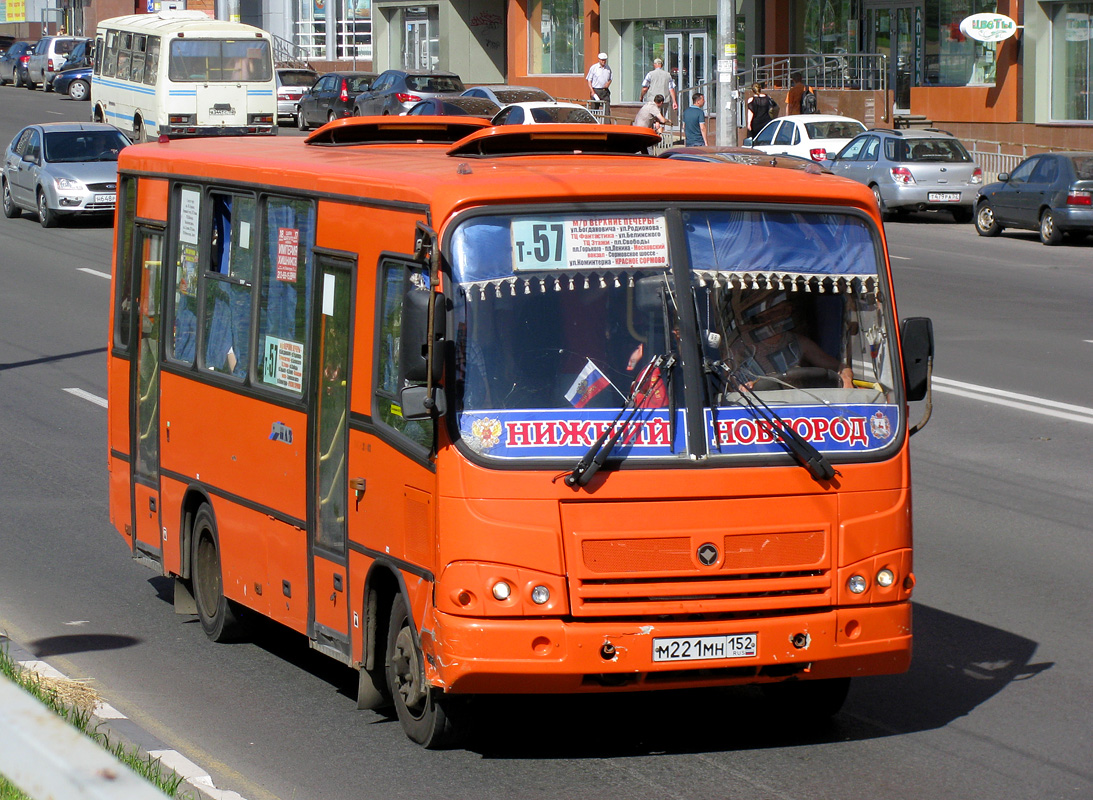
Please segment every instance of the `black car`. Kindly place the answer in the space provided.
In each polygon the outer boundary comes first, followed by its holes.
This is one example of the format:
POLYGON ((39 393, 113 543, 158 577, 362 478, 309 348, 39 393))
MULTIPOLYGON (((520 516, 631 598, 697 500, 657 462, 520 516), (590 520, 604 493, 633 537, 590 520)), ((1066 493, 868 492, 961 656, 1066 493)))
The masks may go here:
POLYGON ((408 111, 406 115, 463 115, 491 119, 500 110, 500 106, 491 100, 481 97, 459 96, 443 96, 423 100, 415 105, 408 111))
POLYGON ((297 116, 297 126, 302 132, 335 120, 352 116, 354 100, 362 92, 366 91, 375 81, 377 74, 368 72, 342 71, 329 73, 321 77, 299 98, 297 116))
POLYGON ((1093 232, 1093 152, 1061 152, 1035 155, 1023 161, 1010 173, 999 173, 998 182, 980 188, 976 201, 974 222, 980 236, 996 236, 1006 227, 1037 230, 1043 245, 1058 245, 1066 234, 1079 239, 1093 232))
POLYGON ((11 83, 18 87, 24 85, 26 80, 26 65, 36 43, 20 41, 12 44, 0 58, 0 85, 11 83))

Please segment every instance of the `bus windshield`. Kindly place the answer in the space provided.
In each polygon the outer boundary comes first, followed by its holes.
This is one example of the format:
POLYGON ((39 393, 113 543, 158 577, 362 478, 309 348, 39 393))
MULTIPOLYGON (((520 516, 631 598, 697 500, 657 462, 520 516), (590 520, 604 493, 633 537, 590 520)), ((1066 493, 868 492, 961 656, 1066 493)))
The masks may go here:
POLYGON ((685 458, 784 453, 769 425, 791 425, 823 453, 866 454, 885 449, 901 421, 892 363, 891 311, 878 281, 879 241, 867 220, 854 214, 775 210, 683 210, 678 231, 662 210, 608 214, 475 215, 456 226, 448 247, 454 282, 457 420, 462 441, 481 455, 500 459, 578 457, 621 413, 634 419, 615 454, 627 458, 685 458), (701 361, 701 384, 685 391, 683 361, 701 361), (687 270, 673 269, 672 257, 688 259, 687 270), (699 415, 702 425, 688 424, 688 415, 699 415), (703 442, 687 435, 703 429, 703 442), (680 237, 685 247, 669 246, 680 237))
POLYGON ((171 40, 169 55, 169 79, 178 82, 192 82, 269 81, 272 77, 272 63, 269 42, 263 39, 199 39, 185 38, 171 40))

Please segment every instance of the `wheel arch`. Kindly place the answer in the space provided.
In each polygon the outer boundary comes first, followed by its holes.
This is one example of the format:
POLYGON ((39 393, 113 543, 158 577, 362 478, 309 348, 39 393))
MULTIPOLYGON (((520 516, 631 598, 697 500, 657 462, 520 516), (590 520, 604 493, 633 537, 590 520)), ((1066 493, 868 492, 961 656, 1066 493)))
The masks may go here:
POLYGON ((219 535, 216 525, 216 512, 211 498, 203 488, 191 485, 186 490, 180 507, 178 544, 179 552, 179 577, 189 580, 192 576, 192 555, 193 523, 198 510, 203 504, 208 504, 212 512, 214 526, 213 533, 217 540, 216 544, 219 550, 219 535))

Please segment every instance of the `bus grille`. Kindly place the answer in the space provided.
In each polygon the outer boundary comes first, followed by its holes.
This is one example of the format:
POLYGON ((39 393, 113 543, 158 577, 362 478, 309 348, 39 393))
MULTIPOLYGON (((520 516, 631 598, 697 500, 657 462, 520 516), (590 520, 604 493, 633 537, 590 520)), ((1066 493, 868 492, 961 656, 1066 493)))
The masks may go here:
POLYGON ((576 566, 570 561, 571 612, 577 616, 627 616, 657 614, 775 615, 805 608, 833 606, 834 594, 827 533, 821 530, 760 533, 736 533, 707 538, 692 536, 656 536, 618 539, 578 537, 576 566), (707 542, 721 549, 713 566, 702 565, 698 552, 707 542))

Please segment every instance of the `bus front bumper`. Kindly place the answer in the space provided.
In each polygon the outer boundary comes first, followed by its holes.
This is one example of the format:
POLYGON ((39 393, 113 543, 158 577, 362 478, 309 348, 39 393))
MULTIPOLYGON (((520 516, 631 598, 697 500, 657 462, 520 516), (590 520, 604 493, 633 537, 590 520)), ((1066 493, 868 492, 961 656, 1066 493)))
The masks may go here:
POLYGON ((569 693, 663 689, 775 682, 789 678, 816 679, 899 673, 908 669, 911 655, 911 609, 909 601, 882 606, 867 606, 764 619, 641 623, 626 621, 569 622, 557 619, 486 619, 459 617, 434 611, 435 627, 421 631, 429 682, 452 693, 569 693), (654 660, 654 643, 664 657, 672 649, 682 653, 678 640, 701 640, 703 647, 721 637, 756 635, 755 655, 679 660, 654 660))

